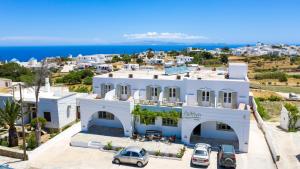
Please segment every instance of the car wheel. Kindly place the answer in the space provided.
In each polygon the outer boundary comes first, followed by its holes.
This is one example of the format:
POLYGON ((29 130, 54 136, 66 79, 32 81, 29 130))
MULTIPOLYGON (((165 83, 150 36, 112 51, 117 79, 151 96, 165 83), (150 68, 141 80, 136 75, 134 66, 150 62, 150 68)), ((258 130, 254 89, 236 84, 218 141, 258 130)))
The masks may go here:
POLYGON ((143 163, 139 161, 137 163, 138 168, 139 167, 143 167, 143 163))
POLYGON ((116 164, 120 164, 120 160, 118 159, 114 159, 113 163, 114 162, 116 164))

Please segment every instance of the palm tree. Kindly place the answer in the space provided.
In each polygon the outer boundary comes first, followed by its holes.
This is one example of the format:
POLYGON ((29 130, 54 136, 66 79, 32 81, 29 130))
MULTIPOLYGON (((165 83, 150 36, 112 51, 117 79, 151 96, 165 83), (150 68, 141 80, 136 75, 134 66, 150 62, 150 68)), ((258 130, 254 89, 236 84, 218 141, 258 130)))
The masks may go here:
POLYGON ((20 118, 21 117, 20 110, 20 106, 18 103, 11 101, 7 100, 5 104, 5 107, 0 109, 0 118, 2 123, 5 124, 9 125, 9 143, 9 147, 13 147, 18 146, 18 138, 17 131, 15 125, 16 120, 20 118))

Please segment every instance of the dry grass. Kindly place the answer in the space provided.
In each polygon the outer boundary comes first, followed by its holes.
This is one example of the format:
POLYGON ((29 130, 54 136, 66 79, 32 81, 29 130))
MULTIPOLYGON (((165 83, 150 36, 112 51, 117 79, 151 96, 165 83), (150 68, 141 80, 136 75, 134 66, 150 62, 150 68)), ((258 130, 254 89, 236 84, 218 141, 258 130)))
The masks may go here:
POLYGON ((276 93, 276 92, 264 90, 258 89, 251 89, 251 93, 252 92, 254 97, 268 98, 273 95, 274 96, 275 96, 282 97, 276 93))

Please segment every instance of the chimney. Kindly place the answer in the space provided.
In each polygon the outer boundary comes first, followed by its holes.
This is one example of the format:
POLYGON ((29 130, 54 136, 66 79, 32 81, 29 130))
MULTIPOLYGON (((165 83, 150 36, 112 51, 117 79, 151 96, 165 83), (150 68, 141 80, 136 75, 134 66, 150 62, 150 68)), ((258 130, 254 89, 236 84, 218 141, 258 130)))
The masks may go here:
POLYGON ((45 88, 47 92, 51 92, 51 88, 49 80, 49 78, 45 78, 45 88))

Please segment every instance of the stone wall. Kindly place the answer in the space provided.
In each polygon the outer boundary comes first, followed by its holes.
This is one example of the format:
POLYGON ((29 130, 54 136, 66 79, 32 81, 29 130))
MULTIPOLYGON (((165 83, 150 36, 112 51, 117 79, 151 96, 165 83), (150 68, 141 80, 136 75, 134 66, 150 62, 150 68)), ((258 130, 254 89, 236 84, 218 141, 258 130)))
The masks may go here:
MULTIPOLYGON (((20 150, 12 148, 1 146, 0 147, 0 155, 3 156, 15 158, 19 159, 23 159, 23 150, 20 150)), ((27 154, 26 157, 27 159, 27 154)))

